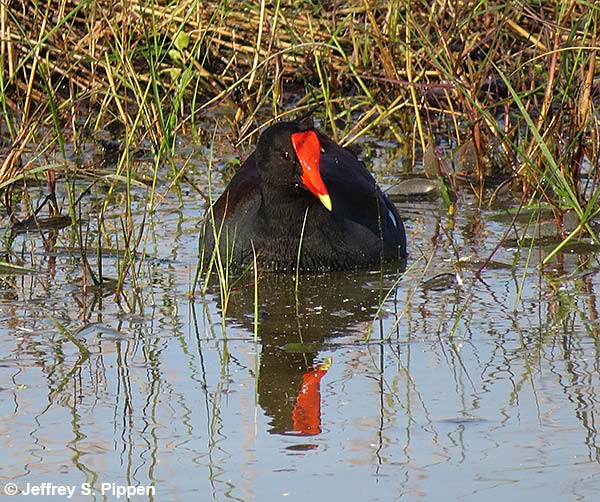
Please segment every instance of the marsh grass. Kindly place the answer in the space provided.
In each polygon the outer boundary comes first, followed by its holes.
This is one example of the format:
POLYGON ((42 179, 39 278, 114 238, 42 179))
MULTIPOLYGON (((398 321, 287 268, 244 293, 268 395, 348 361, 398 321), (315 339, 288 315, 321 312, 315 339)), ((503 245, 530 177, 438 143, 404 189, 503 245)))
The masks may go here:
MULTIPOLYGON (((438 162, 438 171, 427 174, 444 178, 454 191, 473 191, 482 208, 493 205, 499 185, 512 189, 516 206, 540 200, 552 206, 559 227, 563 212, 574 209, 580 222, 544 260, 546 264, 571 239, 584 234, 596 238, 589 223, 600 214, 600 141, 598 131, 598 4, 589 1, 553 2, 396 2, 365 1, 352 3, 260 2, 256 5, 214 1, 185 0, 176 2, 95 0, 45 2, 35 0, 28 2, 0 2, 0 133, 5 142, 0 177, 8 217, 16 216, 10 207, 11 191, 27 192, 27 179, 45 178, 50 197, 57 182, 65 185, 68 195, 66 204, 47 203, 51 211, 69 214, 83 251, 95 231, 95 263, 82 251, 82 268, 94 284, 102 283, 104 246, 109 244, 119 252, 115 299, 134 310, 137 296, 123 297, 126 287, 141 288, 145 257, 145 224, 154 212, 159 190, 180 190, 187 181, 184 168, 174 161, 178 136, 199 130, 226 106, 225 120, 231 136, 251 141, 261 125, 282 116, 295 116, 315 105, 322 127, 345 146, 371 134, 396 142, 411 161, 403 170, 410 173, 441 133, 451 145, 473 144, 475 162, 468 167, 457 163, 452 170, 438 162), (70 152, 102 130, 108 130, 120 143, 118 160, 102 179, 109 187, 95 225, 83 230, 81 179, 98 179, 95 165, 74 165, 70 152), (149 172, 141 172, 132 157, 139 148, 149 149, 153 158, 149 172), (147 202, 141 218, 134 218, 133 192, 145 186, 147 202), (119 208, 119 230, 107 228, 104 215, 119 208), (58 151, 58 160, 50 166, 38 152, 58 151), (161 186, 164 171, 169 187, 161 186)), ((216 256, 209 262, 217 269, 225 308, 232 286, 227 256, 216 256)), ((208 271, 199 269, 195 282, 208 271)))

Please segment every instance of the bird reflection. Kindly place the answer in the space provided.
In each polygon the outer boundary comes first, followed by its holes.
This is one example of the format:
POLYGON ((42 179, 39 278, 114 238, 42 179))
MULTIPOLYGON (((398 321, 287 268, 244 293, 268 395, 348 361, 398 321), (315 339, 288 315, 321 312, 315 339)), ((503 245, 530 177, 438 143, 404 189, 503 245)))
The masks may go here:
POLYGON ((331 358, 328 358, 326 362, 310 369, 309 371, 303 374, 302 383, 300 390, 296 399, 296 404, 292 412, 293 430, 298 434, 307 436, 321 433, 321 405, 320 382, 323 377, 327 372, 331 364, 331 358))
MULTIPOLYGON (((321 420, 321 384, 332 364, 332 359, 320 357, 319 352, 337 336, 353 333, 366 333, 380 301, 394 284, 400 271, 392 270, 384 274, 378 272, 329 273, 321 275, 300 275, 297 287, 295 277, 277 274, 267 274, 259 279, 259 332, 261 340, 260 367, 258 386, 258 401, 265 414, 270 417, 269 432, 276 434, 291 434, 309 436, 320 434, 323 427, 321 420)), ((254 288, 251 283, 235 291, 228 302, 227 319, 245 325, 250 332, 253 328, 254 288)))

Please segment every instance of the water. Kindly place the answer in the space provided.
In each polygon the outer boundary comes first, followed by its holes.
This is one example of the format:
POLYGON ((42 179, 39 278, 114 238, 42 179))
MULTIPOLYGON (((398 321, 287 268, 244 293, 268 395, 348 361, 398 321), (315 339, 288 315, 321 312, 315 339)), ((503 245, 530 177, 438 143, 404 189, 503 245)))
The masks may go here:
MULTIPOLYGON (((12 257, 36 272, 2 275, 0 291, 0 405, 1 427, 0 485, 29 493, 14 500, 44 499, 67 500, 58 490, 73 488, 73 500, 126 500, 119 490, 136 487, 144 493, 129 496, 129 500, 305 500, 309 498, 380 501, 405 500, 574 500, 595 498, 600 481, 597 415, 599 407, 598 264, 596 255, 563 253, 541 272, 536 266, 548 250, 534 245, 530 253, 502 245, 478 279, 475 272, 490 255, 507 226, 492 211, 478 211, 465 189, 453 220, 438 200, 412 200, 398 203, 410 240, 408 270, 302 276, 296 296, 293 278, 264 275, 259 286, 259 337, 254 336, 254 289, 249 279, 236 285, 223 324, 218 287, 212 283, 205 294, 192 286, 197 262, 197 231, 205 200, 192 190, 169 191, 166 170, 159 185, 160 202, 154 215, 144 214, 148 193, 143 187, 133 187, 133 221, 146 227, 141 246, 148 254, 128 280, 120 308, 111 288, 82 292, 82 258, 72 228, 55 234, 30 232, 4 242, 12 257), (425 281, 447 273, 435 286, 425 281)), ((103 274, 115 278, 123 261, 123 205, 112 205, 104 217, 113 237, 104 243, 103 274)), ((83 201, 84 231, 91 249, 95 249, 95 222, 107 187, 96 186, 83 201)), ((182 150, 191 179, 203 183, 204 153, 182 150)), ((384 185, 394 181, 389 165, 377 173, 384 185)))

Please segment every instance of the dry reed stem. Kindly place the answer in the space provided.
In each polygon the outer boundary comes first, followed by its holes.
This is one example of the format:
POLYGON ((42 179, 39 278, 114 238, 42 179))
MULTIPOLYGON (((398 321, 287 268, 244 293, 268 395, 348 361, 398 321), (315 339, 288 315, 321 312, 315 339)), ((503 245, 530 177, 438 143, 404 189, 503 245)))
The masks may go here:
POLYGON ((21 127, 0 167, 0 185, 4 186, 9 185, 21 175, 24 171, 21 161, 21 156, 26 146, 31 139, 37 127, 33 124, 23 124, 21 127))
POLYGON ((549 50, 546 45, 541 42, 537 36, 518 25, 516 22, 511 19, 506 19, 506 24, 514 31, 520 36, 524 38, 529 42, 533 44, 536 48, 543 52, 548 52, 549 50))

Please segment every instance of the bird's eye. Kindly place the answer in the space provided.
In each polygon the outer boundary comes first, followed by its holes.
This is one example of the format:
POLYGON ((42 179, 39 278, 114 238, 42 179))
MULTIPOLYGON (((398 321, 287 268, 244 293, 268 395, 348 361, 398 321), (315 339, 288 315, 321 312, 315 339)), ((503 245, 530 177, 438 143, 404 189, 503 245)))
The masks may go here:
POLYGON ((291 157, 290 152, 286 150, 282 150, 280 154, 282 159, 286 161, 289 161, 291 157))

